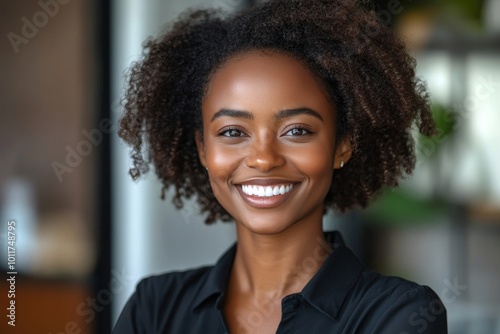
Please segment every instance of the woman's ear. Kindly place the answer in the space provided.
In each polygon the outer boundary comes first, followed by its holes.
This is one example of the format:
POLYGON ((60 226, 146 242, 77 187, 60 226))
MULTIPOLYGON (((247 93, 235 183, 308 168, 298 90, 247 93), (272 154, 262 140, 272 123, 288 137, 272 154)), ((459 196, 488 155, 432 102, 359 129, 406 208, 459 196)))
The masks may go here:
POLYGON ((207 168, 206 163, 205 151, 205 147, 202 139, 199 130, 195 130, 195 139, 197 147, 198 154, 201 164, 206 168, 207 168))
POLYGON ((342 139, 338 145, 336 147, 334 158, 334 164, 333 169, 336 169, 343 168, 346 163, 348 162, 352 155, 352 149, 351 145, 350 140, 347 136, 346 138, 342 139))

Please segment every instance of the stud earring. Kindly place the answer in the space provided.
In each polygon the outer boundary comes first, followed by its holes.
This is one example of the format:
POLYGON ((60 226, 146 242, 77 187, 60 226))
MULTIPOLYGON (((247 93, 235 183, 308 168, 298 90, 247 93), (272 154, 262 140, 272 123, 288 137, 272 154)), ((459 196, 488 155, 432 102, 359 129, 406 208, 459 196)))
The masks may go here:
POLYGON ((344 161, 341 161, 340 166, 340 168, 343 168, 344 164, 344 161))

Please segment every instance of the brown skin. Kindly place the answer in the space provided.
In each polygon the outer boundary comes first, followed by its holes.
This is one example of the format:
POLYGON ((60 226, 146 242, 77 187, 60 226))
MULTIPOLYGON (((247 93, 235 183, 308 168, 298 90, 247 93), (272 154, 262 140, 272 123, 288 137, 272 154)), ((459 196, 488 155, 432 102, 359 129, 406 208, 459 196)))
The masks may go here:
POLYGON ((323 203, 330 186, 334 169, 339 168, 342 160, 345 164, 351 156, 351 148, 348 140, 335 141, 335 105, 329 101, 317 79, 305 65, 288 55, 270 52, 253 51, 229 59, 213 76, 202 104, 202 111, 204 135, 203 142, 196 136, 199 157, 202 164, 208 168, 211 187, 218 201, 236 221, 238 242, 235 260, 230 277, 224 312, 231 333, 249 332, 262 333, 275 333, 281 318, 281 299, 289 294, 300 292, 321 266, 325 257, 318 258, 319 239, 324 239, 322 229, 323 203), (285 202, 273 207, 265 208, 253 206, 244 200, 238 187, 243 183, 252 184, 257 180, 278 180, 286 184, 292 182, 296 184, 285 202), (230 116, 224 116, 211 120, 222 108, 249 112, 253 119, 230 116), (317 113, 321 119, 309 114, 301 113, 278 119, 274 118, 278 111, 307 108, 317 113), (317 259, 311 267, 297 275, 297 270, 309 256, 317 259), (253 311, 258 311, 261 316, 251 317, 253 311))

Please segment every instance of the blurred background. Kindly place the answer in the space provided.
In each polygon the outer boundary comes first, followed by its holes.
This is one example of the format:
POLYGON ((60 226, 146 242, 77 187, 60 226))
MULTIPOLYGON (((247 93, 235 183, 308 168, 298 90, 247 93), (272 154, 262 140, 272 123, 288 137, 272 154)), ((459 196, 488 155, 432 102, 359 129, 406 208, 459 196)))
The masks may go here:
MULTIPOLYGON (((124 74, 130 63, 139 57, 143 40, 157 33, 187 7, 204 5, 234 11, 253 6, 257 0, 167 0, 145 1, 18 0, 0 2, 0 13, 0 112, 0 301, 2 333, 109 333, 122 307, 142 277, 176 269, 184 269, 213 263, 235 240, 233 223, 205 226, 193 201, 179 211, 170 203, 171 192, 165 201, 160 200, 161 187, 153 173, 136 184, 128 177, 129 153, 116 136, 117 121, 120 115, 119 100, 124 88, 124 74), (8 289, 8 221, 16 221, 16 327, 7 325, 8 289)), ((331 214, 324 218, 325 229, 337 229, 367 266, 388 275, 397 275, 432 287, 445 303, 448 311, 450 333, 500 334, 500 130, 500 0, 381 0, 375 2, 380 18, 400 34, 417 62, 418 76, 427 82, 431 95, 433 112, 439 131, 433 139, 416 136, 419 162, 413 175, 402 182, 400 189, 385 191, 370 209, 340 216, 331 214)))

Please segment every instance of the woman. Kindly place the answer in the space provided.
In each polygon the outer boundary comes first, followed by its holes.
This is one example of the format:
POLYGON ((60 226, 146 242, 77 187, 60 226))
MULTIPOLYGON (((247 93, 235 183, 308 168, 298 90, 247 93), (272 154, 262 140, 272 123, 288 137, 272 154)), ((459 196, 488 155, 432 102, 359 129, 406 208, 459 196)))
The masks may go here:
POLYGON ((143 279, 126 305, 114 329, 117 333, 446 333, 446 309, 432 289, 399 278, 382 276, 366 269, 345 245, 337 232, 322 233, 322 215, 330 208, 345 211, 354 207, 364 207, 383 186, 395 186, 402 175, 411 172, 415 162, 411 132, 413 124, 425 135, 431 135, 434 130, 425 90, 415 77, 413 61, 390 30, 379 23, 375 14, 353 0, 272 0, 246 11, 230 16, 207 10, 192 11, 184 15, 162 36, 146 43, 145 58, 132 67, 120 135, 133 149, 134 168, 130 172, 135 180, 147 172, 151 161, 166 190, 172 185, 176 188, 175 205, 182 208, 183 199, 196 195, 203 212, 208 212, 206 222, 235 220, 238 242, 222 256, 215 265, 182 272, 176 272, 143 279), (148 145, 147 159, 143 157, 143 137, 148 145))

